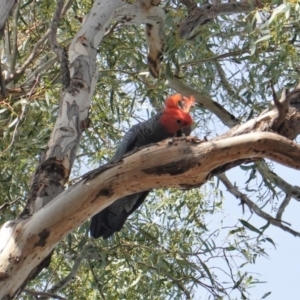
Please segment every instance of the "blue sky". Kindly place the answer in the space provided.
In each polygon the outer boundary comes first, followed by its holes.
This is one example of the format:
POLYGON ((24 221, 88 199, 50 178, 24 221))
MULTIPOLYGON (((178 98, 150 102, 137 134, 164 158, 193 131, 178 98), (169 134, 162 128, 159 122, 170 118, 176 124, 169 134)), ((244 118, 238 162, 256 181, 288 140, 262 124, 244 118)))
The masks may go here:
MULTIPOLYGON (((246 268, 259 275, 259 279, 267 283, 256 285, 253 289, 249 291, 252 295, 251 300, 261 299, 264 294, 270 291, 273 292, 265 299, 272 300, 300 300, 299 290, 300 286, 299 282, 300 274, 300 258, 299 254, 300 244, 300 238, 297 238, 286 232, 272 225, 265 232, 276 244, 276 250, 271 244, 266 246, 266 251, 270 258, 259 257, 255 265, 246 268)), ((245 220, 249 215, 249 211, 243 215, 241 207, 239 205, 239 200, 234 197, 229 192, 224 192, 225 197, 224 208, 225 213, 229 215, 234 219, 244 218, 245 220)), ((300 231, 299 218, 299 207, 300 203, 292 199, 283 216, 283 220, 292 224, 292 228, 300 231)), ((299 185, 299 171, 290 169, 276 164, 274 171, 288 182, 294 185, 299 185)), ((236 182, 238 186, 243 186, 247 178, 244 173, 237 168, 226 173, 232 182, 236 182)), ((250 223, 258 228, 267 222, 256 216, 252 216, 250 223)), ((264 210, 269 213, 268 206, 264 210)), ((225 191, 224 185, 221 190, 225 191)))

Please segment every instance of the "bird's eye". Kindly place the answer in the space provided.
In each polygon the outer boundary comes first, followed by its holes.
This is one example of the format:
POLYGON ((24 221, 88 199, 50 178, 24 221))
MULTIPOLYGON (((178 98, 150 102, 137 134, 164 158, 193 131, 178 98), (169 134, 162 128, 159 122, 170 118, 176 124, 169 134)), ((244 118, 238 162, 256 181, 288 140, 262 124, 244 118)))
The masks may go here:
POLYGON ((181 122, 182 121, 178 119, 177 122, 178 123, 180 124, 181 122))

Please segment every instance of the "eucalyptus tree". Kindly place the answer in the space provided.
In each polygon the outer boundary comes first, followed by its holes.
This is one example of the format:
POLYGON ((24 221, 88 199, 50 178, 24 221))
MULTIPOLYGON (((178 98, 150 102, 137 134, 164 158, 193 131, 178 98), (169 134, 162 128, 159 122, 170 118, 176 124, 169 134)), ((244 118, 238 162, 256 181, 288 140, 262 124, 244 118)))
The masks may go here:
POLYGON ((300 127, 298 107, 299 97, 298 38, 299 4, 262 1, 221 2, 140 0, 136 1, 111 0, 85 1, 20 1, 14 4, 2 0, 1 5, 1 106, 0 111, 1 133, 1 209, 0 294, 2 299, 40 297, 68 298, 139 299, 164 299, 206 297, 222 298, 249 297, 249 290, 257 281, 247 270, 247 265, 256 262, 257 257, 266 255, 265 245, 274 243, 264 232, 271 224, 299 238, 300 233, 283 221, 282 215, 292 199, 299 201, 299 189, 274 172, 268 159, 295 169, 300 169, 300 148, 296 142, 300 127), (161 108, 166 96, 175 92, 195 97, 197 105, 193 113, 195 123, 192 137, 168 140, 136 151, 119 162, 107 164, 118 142, 131 125, 148 118, 161 108), (155 188, 143 207, 131 217, 122 231, 107 240, 93 240, 88 235, 88 219, 119 198, 128 194, 155 188), (221 216, 224 187, 242 203, 240 220, 228 228, 221 216), (236 166, 246 173, 245 193, 230 180, 225 172, 236 166), (261 229, 243 218, 243 209, 249 209, 267 222, 261 229), (251 192, 260 190, 263 183, 265 188, 257 204, 251 192))

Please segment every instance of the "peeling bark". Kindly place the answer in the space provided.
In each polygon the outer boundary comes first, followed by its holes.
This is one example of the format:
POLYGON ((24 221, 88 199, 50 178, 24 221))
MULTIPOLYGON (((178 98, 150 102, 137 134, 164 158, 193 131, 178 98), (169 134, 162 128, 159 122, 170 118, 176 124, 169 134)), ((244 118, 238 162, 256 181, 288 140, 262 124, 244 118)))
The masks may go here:
POLYGON ((97 48, 105 33, 105 29, 110 22, 117 8, 124 6, 124 1, 118 0, 116 1, 101 1, 95 2, 90 13, 87 17, 82 27, 73 39, 69 49, 70 71, 71 78, 69 84, 64 91, 61 97, 59 115, 57 119, 48 144, 47 149, 41 158, 39 166, 36 171, 28 198, 28 201, 25 209, 21 215, 22 219, 28 217, 52 200, 63 191, 65 183, 68 179, 83 132, 86 128, 88 123, 88 116, 91 100, 98 77, 98 69, 96 63, 97 48), (102 14, 93 13, 98 10, 102 11, 102 14))

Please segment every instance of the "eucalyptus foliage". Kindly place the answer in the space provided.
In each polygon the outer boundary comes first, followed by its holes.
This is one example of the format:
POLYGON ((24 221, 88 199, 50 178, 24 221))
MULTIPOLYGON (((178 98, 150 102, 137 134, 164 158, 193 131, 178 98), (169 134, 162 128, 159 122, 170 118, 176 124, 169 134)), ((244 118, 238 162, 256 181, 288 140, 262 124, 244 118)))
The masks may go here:
MULTIPOLYGON (((77 229, 55 248, 50 267, 42 272, 34 281, 30 282, 22 294, 22 299, 33 299, 34 292, 46 292, 70 299, 219 299, 249 298, 249 288, 258 282, 254 275, 247 273, 247 265, 259 262, 258 257, 267 255, 265 249, 274 243, 264 232, 268 225, 259 228, 245 220, 237 221, 231 226, 224 225, 226 217, 222 209, 224 198, 218 179, 212 177, 206 186, 189 190, 159 190, 153 191, 142 208, 131 217, 121 232, 106 240, 92 240, 88 235, 88 223, 77 229), (72 273, 72 280, 65 286, 57 289, 57 284, 72 273)), ((242 122, 258 114, 270 105, 271 97, 270 80, 278 90, 285 86, 294 86, 299 80, 299 4, 295 1, 283 3, 269 2, 247 14, 223 15, 198 28, 186 39, 180 39, 177 28, 180 22, 187 14, 186 7, 178 1, 161 1, 167 13, 166 25, 167 42, 162 65, 163 72, 175 74, 190 86, 208 95, 229 111, 242 122)), ((0 185, 1 224, 18 216, 24 207, 32 175, 49 138, 59 108, 58 103, 61 89, 59 64, 48 43, 47 34, 55 7, 55 1, 28 1, 20 0, 7 24, 4 38, 0 41, 2 69, 10 97, 0 99, 0 166, 1 170, 0 185)), ((130 126, 148 118, 162 107, 165 97, 174 92, 168 88, 164 76, 155 80, 147 71, 145 34, 143 26, 125 26, 121 23, 116 23, 109 29, 98 51, 99 77, 90 112, 91 123, 81 142, 77 160, 72 172, 69 184, 78 176, 108 161, 119 141, 130 126)), ((73 36, 80 26, 80 17, 84 16, 92 5, 91 1, 80 1, 72 0, 61 21, 57 35, 60 44, 67 48, 73 36)), ((201 139, 213 137, 225 130, 219 119, 202 107, 198 107, 192 112, 195 123, 194 135, 201 139)), ((246 190, 250 195, 264 185, 265 189, 260 195, 260 204, 264 205, 276 194, 280 195, 274 183, 258 176, 253 165, 244 165, 246 190)))

